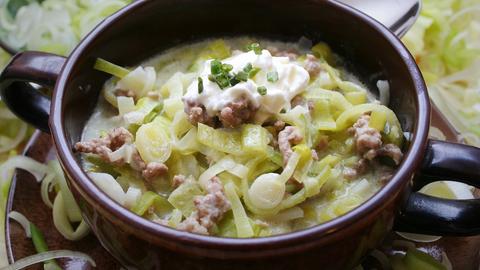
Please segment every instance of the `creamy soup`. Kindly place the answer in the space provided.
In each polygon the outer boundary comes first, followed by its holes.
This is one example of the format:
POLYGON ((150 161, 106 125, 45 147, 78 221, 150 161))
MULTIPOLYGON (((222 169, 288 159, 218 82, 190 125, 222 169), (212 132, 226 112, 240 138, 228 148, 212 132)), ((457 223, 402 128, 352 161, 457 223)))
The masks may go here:
MULTIPOLYGON (((235 38, 204 41, 171 49, 134 67, 121 67, 99 58, 94 68, 114 76, 105 83, 98 106, 85 128, 82 140, 74 146, 82 155, 84 168, 94 183, 114 200, 138 215, 162 225, 193 233, 225 237, 260 237, 291 232, 327 222, 359 206, 389 181, 397 165, 401 162, 403 133, 396 115, 378 100, 366 86, 342 67, 340 60, 324 42, 312 46, 305 38, 297 43, 275 42, 250 38, 235 38)), ((388 91, 388 82, 378 82, 383 89, 388 91)), ((389 99, 382 97, 383 104, 389 99)))

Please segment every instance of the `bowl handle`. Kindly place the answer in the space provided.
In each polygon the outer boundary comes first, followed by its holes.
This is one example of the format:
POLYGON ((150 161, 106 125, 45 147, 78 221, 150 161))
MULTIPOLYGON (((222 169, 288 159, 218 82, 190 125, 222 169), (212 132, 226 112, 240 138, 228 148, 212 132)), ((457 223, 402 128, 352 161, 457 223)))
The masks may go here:
MULTIPOLYGON (((459 236, 476 235, 480 234, 480 199, 458 200, 444 199, 430 196, 416 192, 412 192, 409 196, 405 204, 396 220, 395 229, 398 231, 420 233, 434 235, 455 235, 459 236)), ((421 167, 420 174, 414 181, 413 189, 415 190, 422 186, 435 181, 444 180, 448 180, 459 181, 480 188, 480 148, 449 142, 434 140, 429 140, 424 161, 421 167)))
POLYGON ((0 94, 2 99, 12 112, 16 114, 21 119, 31 124, 42 131, 49 133, 48 121, 50 112, 50 96, 42 92, 42 87, 52 90, 66 60, 64 57, 47 53, 35 52, 22 52, 15 55, 0 75, 0 94))

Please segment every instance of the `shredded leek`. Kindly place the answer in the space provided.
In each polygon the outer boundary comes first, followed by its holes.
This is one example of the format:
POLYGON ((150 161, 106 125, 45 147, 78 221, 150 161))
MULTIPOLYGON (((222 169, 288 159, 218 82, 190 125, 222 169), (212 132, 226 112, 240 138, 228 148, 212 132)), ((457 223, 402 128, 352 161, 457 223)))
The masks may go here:
POLYGON ((403 39, 404 42, 416 59, 427 82, 430 96, 434 103, 452 124, 461 134, 461 138, 470 145, 480 146, 480 131, 479 127, 480 111, 480 63, 480 18, 479 14, 480 6, 476 0, 446 0, 440 1, 424 0, 420 17, 413 27, 403 39))
POLYGON ((237 237, 245 238, 248 237, 252 237, 254 234, 249 219, 241 202, 237 194, 235 185, 231 183, 225 184, 225 191, 226 195, 230 202, 232 206, 232 210, 234 218, 237 233, 237 237))
POLYGON ((34 1, 21 1, 7 0, 0 3, 0 27, 1 39, 14 48, 19 50, 23 49, 44 51, 64 55, 68 55, 78 42, 95 26, 103 19, 132 1, 128 0, 111 0, 95 1, 91 0, 73 1, 56 0, 34 1), (13 5, 16 5, 15 9, 9 8, 13 5))
POLYGON ((129 70, 120 66, 116 65, 101 58, 97 58, 94 67, 97 70, 102 71, 109 74, 121 79, 128 75, 130 72, 129 70))
POLYGON ((0 270, 19 270, 38 263, 53 260, 51 259, 66 258, 73 258, 86 261, 90 263, 94 267, 96 266, 95 262, 90 256, 85 253, 67 250, 57 250, 53 251, 49 251, 43 252, 24 258, 18 260, 13 264, 0 268, 0 270))

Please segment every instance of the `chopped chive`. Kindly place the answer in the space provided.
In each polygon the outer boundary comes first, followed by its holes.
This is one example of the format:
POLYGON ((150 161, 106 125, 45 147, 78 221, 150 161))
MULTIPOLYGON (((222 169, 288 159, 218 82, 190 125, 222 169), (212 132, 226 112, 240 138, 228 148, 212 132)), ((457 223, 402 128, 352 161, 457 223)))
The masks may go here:
POLYGON ((231 79, 230 77, 230 82, 231 86, 233 86, 239 83, 240 82, 234 75, 231 79))
POLYGON ((278 72, 276 71, 272 71, 274 72, 268 72, 267 75, 267 79, 268 81, 273 83, 278 81, 279 77, 278 79, 278 72))
POLYGON ((252 43, 247 46, 247 51, 250 51, 252 50, 256 53, 254 54, 260 55, 262 50, 259 43, 252 43))
POLYGON ((286 113, 286 109, 281 109, 280 113, 286 113))
POLYGON ((248 63, 243 69, 244 72, 249 73, 253 68, 252 64, 250 63, 248 63))
POLYGON ((225 74, 221 74, 223 75, 216 76, 216 82, 221 89, 223 89, 229 86, 230 85, 230 81, 226 75, 225 74))
POLYGON ((200 94, 202 93, 204 88, 203 83, 203 79, 200 77, 198 77, 198 93, 200 94))
POLYGON ((261 69, 257 67, 253 67, 255 68, 252 68, 252 70, 250 70, 249 74, 249 78, 251 78, 255 77, 255 76, 261 69))
POLYGON ((267 94, 267 88, 263 86, 261 86, 257 88, 257 92, 261 95, 263 96, 267 94))
POLYGON ((244 82, 248 80, 248 74, 246 72, 242 71, 241 71, 239 72, 235 75, 235 78, 240 81, 243 81, 244 82))
POLYGON ((222 72, 222 64, 218 59, 217 61, 216 59, 211 61, 211 74, 216 75, 221 74, 222 72))
POLYGON ((233 68, 233 66, 229 64, 222 64, 222 71, 226 72, 230 72, 233 68))

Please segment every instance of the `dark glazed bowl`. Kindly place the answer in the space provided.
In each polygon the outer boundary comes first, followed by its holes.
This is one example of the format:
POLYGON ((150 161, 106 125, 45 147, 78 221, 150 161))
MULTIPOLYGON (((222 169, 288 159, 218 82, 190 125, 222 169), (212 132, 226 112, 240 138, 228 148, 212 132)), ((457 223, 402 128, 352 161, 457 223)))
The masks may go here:
POLYGON ((240 1, 182 0, 144 1, 140 0, 120 11, 102 23, 80 43, 68 59, 46 54, 29 52, 18 54, 0 77, 0 91, 8 106, 21 117, 45 131, 50 131, 71 188, 84 213, 86 219, 104 247, 125 266, 143 269, 296 269, 302 268, 343 269, 354 267, 368 251, 377 246, 394 224, 394 217, 403 230, 439 234, 476 234, 480 232, 479 222, 473 218, 479 214, 480 206, 476 201, 455 201, 441 200, 411 192, 411 180, 415 174, 426 183, 439 176, 456 177, 472 184, 478 176, 480 150, 475 148, 427 140, 430 112, 430 104, 423 79, 413 59, 398 39, 380 24, 367 16, 344 5, 332 1, 310 0, 293 1, 245 0, 240 1), (294 41, 304 36, 314 41, 325 41, 347 61, 346 65, 374 90, 377 79, 387 79, 391 87, 391 107, 397 115, 404 130, 412 134, 404 159, 391 181, 368 201, 350 212, 325 224, 288 234, 256 239, 236 239, 202 236, 174 230, 143 219, 114 202, 90 181, 81 168, 79 155, 73 152, 72 145, 79 140, 83 129, 97 102, 101 88, 108 76, 92 69, 96 58, 101 57, 122 66, 132 66, 170 47, 205 38, 246 35, 294 41), (30 89, 26 81, 52 86, 56 81, 51 108, 48 98, 30 89))

